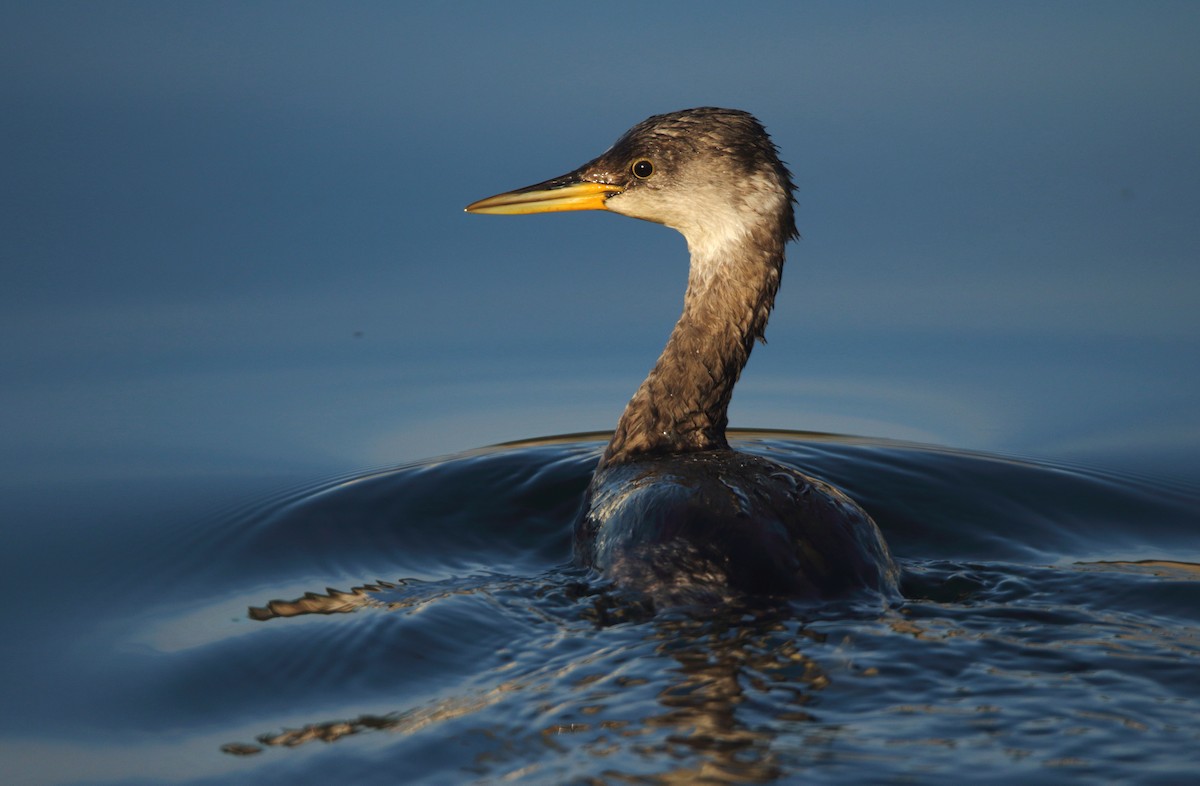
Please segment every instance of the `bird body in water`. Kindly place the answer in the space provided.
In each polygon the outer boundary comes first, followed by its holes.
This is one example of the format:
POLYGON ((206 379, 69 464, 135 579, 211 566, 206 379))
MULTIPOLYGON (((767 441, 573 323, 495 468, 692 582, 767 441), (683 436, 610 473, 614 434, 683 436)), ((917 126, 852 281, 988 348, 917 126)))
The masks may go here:
POLYGON ((683 311, 658 361, 627 406, 593 476, 575 530, 576 560, 604 573, 619 584, 673 599, 716 590, 797 597, 831 597, 862 589, 894 594, 897 573, 879 529, 866 512, 838 489, 787 466, 731 449, 725 435, 731 394, 756 340, 761 341, 780 281, 786 243, 795 237, 793 181, 761 123, 744 111, 700 108, 651 117, 629 130, 605 153, 566 175, 470 204, 468 212, 506 214, 602 209, 671 226, 685 235, 692 260, 683 311))

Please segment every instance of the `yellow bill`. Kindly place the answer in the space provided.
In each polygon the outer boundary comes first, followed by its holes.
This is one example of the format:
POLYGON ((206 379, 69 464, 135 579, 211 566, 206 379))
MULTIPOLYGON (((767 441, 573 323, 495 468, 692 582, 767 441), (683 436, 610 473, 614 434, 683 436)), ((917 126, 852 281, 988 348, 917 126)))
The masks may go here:
POLYGON ((474 202, 465 208, 466 212, 485 214, 512 215, 554 212, 606 209, 605 202, 610 195, 623 191, 620 186, 600 183, 575 181, 562 184, 563 180, 552 180, 544 183, 500 194, 474 202))

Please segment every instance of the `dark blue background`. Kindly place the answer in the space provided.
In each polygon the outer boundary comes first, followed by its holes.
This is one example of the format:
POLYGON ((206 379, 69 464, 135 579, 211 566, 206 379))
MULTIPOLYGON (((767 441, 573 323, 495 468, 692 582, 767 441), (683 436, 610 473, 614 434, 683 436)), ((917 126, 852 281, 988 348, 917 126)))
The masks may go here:
MULTIPOLYGON (((683 239, 662 227, 595 213, 504 219, 463 214, 468 201, 559 174, 593 157, 644 116, 704 104, 752 110, 768 127, 798 179, 802 240, 792 246, 767 346, 756 351, 734 398, 733 426, 832 431, 1077 462, 1195 484, 1200 476, 1200 5, 1193 3, 804 3, 741 4, 60 3, 0 2, 0 535, 4 540, 6 696, 14 708, 0 757, 36 782, 129 773, 129 749, 64 746, 26 721, 110 682, 105 671, 64 675, 47 654, 75 653, 83 619, 103 631, 139 609, 106 605, 104 587, 156 594, 135 572, 104 577, 107 559, 170 577, 180 566, 151 564, 209 530, 188 524, 289 482, 434 456, 505 440, 611 428, 677 317, 687 270, 683 239)), ((212 752, 233 733, 225 726, 191 742, 193 762, 172 749, 147 776, 239 766, 212 752)), ((228 619, 245 615, 242 596, 228 602, 228 619)))
POLYGON ((503 220, 463 215, 467 201, 557 174, 599 153, 628 126, 650 114, 706 103, 749 109, 766 123, 798 178, 802 240, 792 247, 778 310, 734 400, 734 425, 850 432, 1036 455, 1175 466, 1196 454, 1199 421, 1200 251, 1199 9, 1192 3, 819 4, 517 5, 5 3, 0 12, 0 127, 5 157, 0 218, 3 473, 10 476, 121 475, 209 466, 290 464, 319 470, 396 462, 524 436, 609 428, 674 323, 686 273, 682 238, 657 226, 593 214, 503 220))

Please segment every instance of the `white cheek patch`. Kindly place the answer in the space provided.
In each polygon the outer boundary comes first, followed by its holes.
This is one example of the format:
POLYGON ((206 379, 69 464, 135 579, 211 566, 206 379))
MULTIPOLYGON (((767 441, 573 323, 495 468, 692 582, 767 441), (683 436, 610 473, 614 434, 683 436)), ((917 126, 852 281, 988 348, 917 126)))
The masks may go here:
POLYGON ((708 283, 725 261, 737 255, 753 228, 777 225, 779 216, 786 207, 787 197, 777 183, 761 175, 750 175, 744 182, 745 187, 731 194, 724 181, 705 178, 689 184, 682 177, 680 187, 657 189, 647 188, 628 191, 610 198, 606 206, 613 212, 670 226, 685 236, 692 258, 691 280, 708 283))

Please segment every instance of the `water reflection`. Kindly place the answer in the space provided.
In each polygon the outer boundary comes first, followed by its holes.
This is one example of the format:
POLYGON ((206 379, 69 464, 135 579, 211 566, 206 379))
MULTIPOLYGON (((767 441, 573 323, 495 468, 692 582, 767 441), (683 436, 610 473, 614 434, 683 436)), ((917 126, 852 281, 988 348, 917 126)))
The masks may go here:
MULTIPOLYGON (((225 753, 247 757, 271 747, 291 748, 317 741, 328 743, 372 731, 409 735, 474 715, 495 744, 479 754, 474 766, 484 772, 503 765, 522 746, 520 738, 536 732, 544 747, 564 754, 573 749, 600 762, 604 778, 639 778, 647 774, 637 763, 650 766, 656 783, 768 782, 785 772, 772 746, 782 731, 796 729, 815 720, 809 705, 831 680, 819 663, 805 653, 806 646, 825 643, 826 635, 806 629, 798 605, 739 602, 719 608, 656 614, 645 598, 610 594, 604 586, 592 586, 568 574, 521 595, 534 598, 555 594, 576 600, 561 614, 537 616, 556 630, 541 637, 544 643, 565 637, 579 639, 616 637, 616 646, 583 659, 596 664, 650 663, 652 668, 581 669, 553 661, 523 671, 506 662, 487 676, 489 687, 382 714, 366 713, 346 719, 313 722, 259 735, 255 743, 231 742, 221 747, 225 753), (533 728, 524 732, 485 713, 516 694, 547 697, 533 728)), ((249 610, 249 618, 262 622, 303 616, 378 611, 412 614, 453 595, 486 595, 493 601, 514 587, 485 582, 474 586, 438 586, 434 583, 401 581, 367 584, 343 591, 310 592, 292 601, 274 600, 249 610)), ((847 606, 845 613, 865 613, 847 606)))
POLYGON ((921 781, 957 778, 966 759, 1010 779, 1044 780, 1052 770, 1130 780, 1150 764, 1167 780, 1188 770, 1200 697, 1192 677, 1200 658, 1200 536, 1195 489, 1185 485, 917 445, 823 435, 740 434, 740 447, 788 463, 847 489, 880 522, 901 564, 903 603, 894 609, 871 603, 757 605, 664 609, 610 587, 568 564, 571 525, 603 438, 579 437, 524 443, 292 488, 167 529, 158 516, 87 564, 116 616, 46 620, 71 639, 22 666, 40 690, 53 675, 62 694, 88 698, 80 710, 102 706, 111 750, 129 751, 129 738, 170 718, 183 731, 178 742, 155 742, 166 760, 183 751, 196 762, 195 776, 220 771, 226 783, 345 782, 348 763, 377 780, 400 770, 430 781, 611 782, 760 782, 812 774, 816 780, 869 781, 882 770, 921 781))
POLYGON ((676 660, 678 680, 662 689, 657 696, 664 711, 647 717, 645 726, 667 732, 660 745, 663 751, 679 762, 679 767, 662 775, 664 782, 763 782, 776 778, 784 771, 771 746, 780 728, 813 719, 806 709, 814 693, 829 682, 818 663, 805 655, 802 648, 806 635, 821 640, 818 634, 807 634, 802 626, 792 631, 781 619, 768 615, 757 619, 673 620, 656 626, 655 635, 661 642, 656 653, 676 660), (744 715, 758 702, 768 708, 768 725, 756 724, 744 715))

